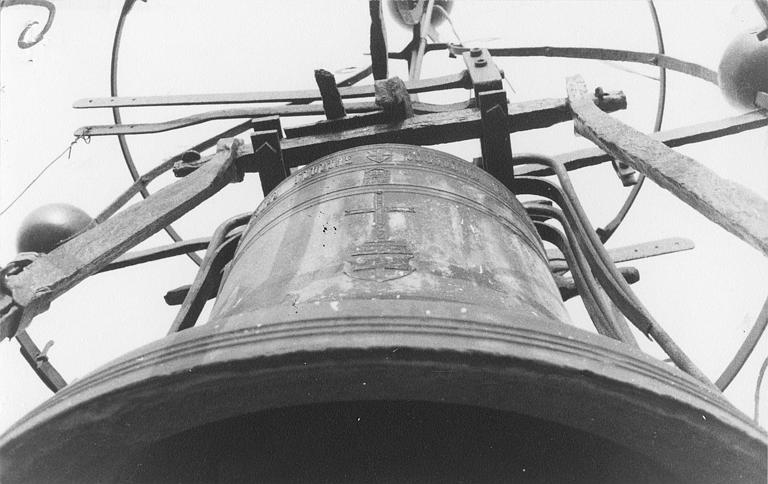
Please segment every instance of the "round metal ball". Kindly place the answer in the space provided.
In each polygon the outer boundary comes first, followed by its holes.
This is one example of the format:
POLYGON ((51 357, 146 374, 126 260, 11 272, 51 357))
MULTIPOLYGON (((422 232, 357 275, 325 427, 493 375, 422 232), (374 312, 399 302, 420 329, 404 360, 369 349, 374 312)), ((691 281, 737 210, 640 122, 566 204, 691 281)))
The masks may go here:
POLYGON ((747 108, 754 108, 755 97, 758 91, 768 92, 768 40, 759 42, 756 31, 742 33, 733 40, 726 49, 719 66, 719 84, 726 97, 732 104, 747 108))
POLYGON ((74 206, 67 204, 50 204, 39 207, 26 216, 22 222, 17 238, 17 248, 19 252, 32 252, 45 253, 49 252, 87 226, 93 220, 86 212, 74 206))
MULTIPOLYGON (((415 8, 420 3, 416 0, 388 0, 389 7, 395 21, 400 25, 406 27, 410 27, 420 22, 423 10, 415 8)), ((430 22, 433 27, 438 25, 445 21, 445 14, 438 9, 438 6, 445 10, 449 14, 453 7, 453 0, 435 0, 430 22)), ((426 2, 424 2, 424 8, 426 8, 426 2)))

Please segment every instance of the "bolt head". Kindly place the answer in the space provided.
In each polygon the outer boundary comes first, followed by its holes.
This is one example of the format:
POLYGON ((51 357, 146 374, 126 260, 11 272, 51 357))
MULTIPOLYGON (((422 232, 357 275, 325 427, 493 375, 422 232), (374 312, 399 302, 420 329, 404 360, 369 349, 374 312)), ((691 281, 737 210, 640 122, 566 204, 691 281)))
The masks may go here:
POLYGON ((477 67, 484 67, 487 65, 487 61, 484 59, 480 59, 476 60, 474 65, 477 67))
POLYGON ((470 56, 473 57, 480 57, 482 54, 482 49, 478 48, 471 48, 470 51, 470 56))

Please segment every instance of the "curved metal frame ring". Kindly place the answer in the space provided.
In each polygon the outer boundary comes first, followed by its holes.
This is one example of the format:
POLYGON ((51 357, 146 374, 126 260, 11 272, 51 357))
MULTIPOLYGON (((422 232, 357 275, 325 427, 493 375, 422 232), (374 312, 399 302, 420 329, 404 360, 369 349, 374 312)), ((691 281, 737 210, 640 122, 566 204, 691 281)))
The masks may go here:
MULTIPOLYGON (((120 15, 116 29, 111 53, 110 72, 110 95, 114 97, 117 96, 117 72, 120 46, 124 24, 128 14, 136 1, 137 0, 125 0, 120 15)), ((130 175, 134 182, 139 181, 140 175, 133 160, 127 141, 124 135, 117 135, 122 154, 130 175)), ((163 228, 174 242, 181 242, 183 239, 170 224, 163 228)), ((113 118, 116 125, 122 124, 121 114, 118 107, 112 107, 113 118)), ((191 252, 186 254, 198 267, 202 264, 202 259, 196 254, 191 252)), ((150 195, 148 190, 145 186, 141 186, 139 192, 144 199, 150 195)))
POLYGON ((22 5, 42 7, 48 10, 48 17, 46 22, 41 30, 32 41, 26 41, 24 38, 33 25, 39 24, 37 21, 31 22, 23 29, 18 38, 17 43, 18 47, 22 49, 30 48, 40 42, 51 27, 56 13, 56 9, 54 4, 47 0, 5 0, 0 2, 0 8, 10 7, 16 5, 22 5))
MULTIPOLYGON (((607 242, 621 224, 634 203, 645 181, 646 177, 641 172, 637 181, 621 207, 612 220, 602 228, 597 229, 598 234, 603 243, 607 242)), ((666 70, 663 66, 659 66, 659 90, 656 116, 653 131, 656 132, 660 131, 663 121, 666 98, 667 81, 666 70)), ((647 0, 652 19, 657 43, 657 49, 660 55, 665 55, 665 49, 662 29, 656 8, 653 0, 647 0)))

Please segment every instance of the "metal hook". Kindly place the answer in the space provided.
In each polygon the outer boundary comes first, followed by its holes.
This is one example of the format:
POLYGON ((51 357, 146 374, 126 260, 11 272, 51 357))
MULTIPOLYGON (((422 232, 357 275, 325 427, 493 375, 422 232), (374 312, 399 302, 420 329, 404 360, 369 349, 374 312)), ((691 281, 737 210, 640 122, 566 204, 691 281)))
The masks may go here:
POLYGON ((56 11, 56 9, 52 2, 45 0, 4 0, 0 2, 0 9, 6 7, 17 5, 25 5, 42 7, 48 10, 48 17, 46 22, 41 31, 30 41, 24 40, 30 29, 35 25, 40 24, 36 20, 27 24, 18 37, 17 44, 19 48, 24 49, 30 48, 40 42, 51 27, 56 11))

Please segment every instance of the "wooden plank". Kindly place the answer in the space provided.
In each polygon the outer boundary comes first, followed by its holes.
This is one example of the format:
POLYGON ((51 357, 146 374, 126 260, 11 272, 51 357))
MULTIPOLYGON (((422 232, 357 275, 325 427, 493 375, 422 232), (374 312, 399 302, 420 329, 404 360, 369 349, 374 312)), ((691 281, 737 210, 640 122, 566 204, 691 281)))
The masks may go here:
MULTIPOLYGON (((659 141, 672 148, 710 140, 768 126, 768 116, 765 111, 757 110, 740 115, 679 128, 646 134, 651 138, 659 141)), ((569 171, 611 161, 612 157, 599 148, 589 148, 553 156, 556 160, 564 164, 569 171)), ((549 176, 554 174, 549 168, 543 168, 539 165, 519 165, 515 170, 515 176, 549 176)))
POLYGON ((97 272, 123 253, 160 230, 217 192, 227 184, 232 176, 234 156, 240 143, 236 138, 219 142, 217 152, 207 164, 183 179, 163 188, 146 199, 131 206, 99 225, 66 242, 51 252, 38 258, 17 275, 9 277, 6 282, 16 306, 23 308, 20 321, 15 321, 4 316, 0 320, 0 337, 13 337, 13 331, 23 330, 34 316, 47 309, 51 301, 92 274, 97 272))
MULTIPOLYGON (((481 134, 480 111, 474 108, 457 111, 416 116, 395 124, 382 124, 343 131, 291 139, 281 140, 282 156, 290 168, 306 164, 322 156, 344 149, 368 144, 383 143, 400 143, 422 145, 432 145, 478 138, 481 134)), ((564 99, 542 99, 508 105, 507 126, 510 132, 514 132, 548 127, 570 119, 570 113, 564 99)), ((600 102, 600 108, 610 112, 625 108, 626 100, 623 95, 607 96, 600 101, 594 97, 593 102, 600 102)), ((248 148, 242 147, 240 157, 249 157, 248 148)), ((249 160, 242 160, 247 165, 249 160)))
POLYGON ((324 69, 318 69, 314 71, 314 77, 321 95, 324 113, 329 120, 341 118, 347 116, 334 75, 330 72, 324 69))
MULTIPOLYGON (((320 100, 321 96, 319 90, 294 90, 286 91, 180 95, 89 98, 79 100, 74 103, 73 108, 100 108, 187 105, 229 104, 283 102, 305 103, 320 100)), ((454 74, 422 80, 407 81, 406 86, 410 93, 430 92, 440 90, 456 88, 469 88, 470 84, 465 71, 454 74)), ((343 87, 339 88, 342 98, 374 97, 375 93, 373 85, 343 87)))
MULTIPOLYGON (((674 237, 676 238, 668 238, 652 241, 611 249, 607 251, 611 259, 614 263, 618 263, 647 258, 689 250, 695 248, 694 242, 690 239, 674 237)), ((565 270, 568 268, 563 255, 559 250, 551 249, 547 251, 547 256, 550 261, 550 269, 554 271, 565 270)))
POLYGON ((577 131, 592 141, 616 159, 624 162, 636 169, 711 220, 759 250, 768 256, 768 202, 747 188, 723 178, 695 160, 674 151, 665 145, 605 114, 595 107, 583 80, 579 75, 568 79, 567 86, 569 104, 573 112, 577 131))

